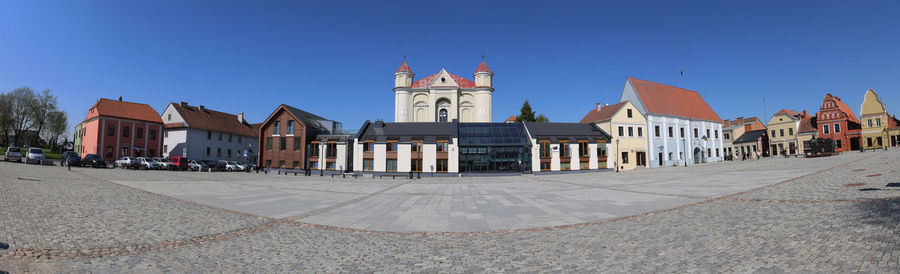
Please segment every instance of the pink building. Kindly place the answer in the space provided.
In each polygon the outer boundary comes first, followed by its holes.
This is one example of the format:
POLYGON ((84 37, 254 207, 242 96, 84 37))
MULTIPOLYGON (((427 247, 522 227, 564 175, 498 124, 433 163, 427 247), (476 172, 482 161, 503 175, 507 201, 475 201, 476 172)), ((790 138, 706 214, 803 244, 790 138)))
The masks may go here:
POLYGON ((87 118, 75 128, 75 151, 81 155, 90 154, 97 154, 101 156, 107 161, 114 161, 124 156, 145 157, 158 157, 162 154, 163 135, 163 123, 158 113, 149 105, 138 103, 112 100, 102 98, 90 108, 87 118))

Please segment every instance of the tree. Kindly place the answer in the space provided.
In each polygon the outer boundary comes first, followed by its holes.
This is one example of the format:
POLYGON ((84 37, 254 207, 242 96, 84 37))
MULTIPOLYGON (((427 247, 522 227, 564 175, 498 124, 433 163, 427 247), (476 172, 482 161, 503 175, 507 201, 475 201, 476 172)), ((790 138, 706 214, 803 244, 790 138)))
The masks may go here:
POLYGON ((31 110, 36 104, 36 93, 28 86, 15 89, 9 93, 10 119, 12 123, 11 128, 15 136, 14 141, 15 145, 22 145, 23 137, 27 131, 33 129, 33 124, 31 120, 31 110))
POLYGON ((55 146, 58 152, 59 151, 58 142, 60 137, 64 137, 67 129, 68 122, 66 113, 63 111, 52 111, 48 116, 47 122, 47 126, 44 135, 52 150, 55 146))
MULTIPOLYGON (((37 95, 34 102, 34 106, 31 108, 31 112, 30 114, 33 125, 36 129, 36 133, 33 140, 34 144, 40 144, 40 136, 43 132, 48 121, 50 114, 57 111, 57 107, 58 101, 56 96, 51 95, 49 89, 45 89, 41 94, 37 95)), ((50 140, 47 140, 49 145, 50 140)))
POLYGON ((3 138, 0 142, 0 146, 8 146, 9 136, 13 124, 11 102, 11 95, 4 93, 0 95, 0 135, 1 133, 3 138))
POLYGON ((521 112, 519 116, 516 117, 516 122, 534 122, 535 120, 535 113, 532 109, 527 99, 526 99, 521 108, 521 112))
POLYGON ((535 122, 550 122, 548 118, 544 115, 543 114, 539 114, 535 119, 535 122))

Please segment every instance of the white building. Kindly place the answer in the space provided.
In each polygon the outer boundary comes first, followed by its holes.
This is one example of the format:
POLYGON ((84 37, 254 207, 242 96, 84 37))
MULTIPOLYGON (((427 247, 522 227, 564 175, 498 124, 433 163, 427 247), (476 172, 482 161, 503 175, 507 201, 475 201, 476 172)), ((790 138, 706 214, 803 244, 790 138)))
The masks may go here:
POLYGON ((492 86, 493 73, 483 60, 473 74, 475 81, 470 80, 447 72, 443 69, 439 72, 430 76, 414 81, 415 75, 404 61, 394 75, 395 79, 395 122, 449 122, 455 119, 461 122, 490 122, 492 118, 492 94, 494 90, 492 86))
POLYGON ((258 138, 257 130, 243 119, 243 112, 236 115, 221 112, 208 109, 201 105, 197 107, 191 106, 184 102, 179 103, 170 103, 166 108, 161 117, 165 125, 163 152, 163 157, 185 157, 190 159, 209 160, 243 160, 254 163, 256 157, 258 138))
POLYGON ((640 112, 646 116, 648 133, 649 165, 652 168, 663 166, 691 165, 699 163, 723 161, 722 120, 703 99, 698 92, 685 89, 628 77, 620 101, 630 101, 636 108, 640 112))

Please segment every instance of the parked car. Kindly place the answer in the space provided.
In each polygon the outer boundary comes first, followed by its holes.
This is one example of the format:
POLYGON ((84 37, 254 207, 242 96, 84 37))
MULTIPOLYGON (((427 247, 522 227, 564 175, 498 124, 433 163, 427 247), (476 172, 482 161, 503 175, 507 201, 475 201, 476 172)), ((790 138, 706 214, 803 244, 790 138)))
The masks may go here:
MULTIPOLYGON (((190 160, 189 165, 190 170, 195 171, 205 171, 209 170, 210 166, 205 162, 201 160, 190 160)), ((183 159, 185 158, 177 157, 180 158, 182 162, 186 160, 183 159)))
POLYGON ((235 161, 229 161, 229 164, 235 166, 236 169, 234 170, 239 171, 246 171, 248 166, 242 163, 235 161))
POLYGON ((132 167, 136 169, 140 169, 143 168, 148 170, 155 169, 159 169, 159 163, 155 161, 151 158, 139 157, 135 157, 133 163, 132 162, 132 167))
POLYGON ((100 167, 104 168, 108 167, 106 162, 103 158, 96 154, 86 154, 84 158, 82 160, 82 164, 85 166, 90 166, 94 168, 100 168, 100 167))
POLYGON ((66 151, 61 154, 60 166, 65 166, 67 163, 68 165, 68 158, 74 156, 78 156, 78 154, 73 151, 66 151))
POLYGON ((26 164, 31 163, 41 164, 45 158, 43 151, 41 148, 40 148, 33 147, 29 148, 28 153, 26 157, 26 164))
POLYGON ((205 161, 206 164, 215 171, 226 171, 227 169, 225 164, 221 161, 218 162, 214 161, 205 161))
POLYGON ((224 164, 225 166, 225 170, 228 171, 237 171, 238 169, 237 165, 232 160, 231 162, 223 160, 219 160, 218 162, 224 164))
POLYGON ((83 166, 83 162, 80 156, 76 154, 77 155, 71 155, 65 158, 66 159, 61 161, 64 162, 66 166, 74 166, 79 167, 83 166))
POLYGON ((171 157, 170 156, 169 161, 170 170, 180 170, 182 171, 192 169, 189 162, 186 158, 182 157, 171 157))
POLYGON ((114 167, 116 167, 131 168, 134 162, 134 158, 127 156, 125 156, 114 162, 114 167))
POLYGON ((171 170, 171 164, 168 159, 164 158, 153 158, 153 160, 157 162, 160 166, 160 169, 163 170, 171 170))
POLYGON ((16 160, 14 161, 22 162, 22 153, 21 148, 13 146, 11 146, 7 148, 7 149, 4 156, 5 161, 9 161, 16 160))

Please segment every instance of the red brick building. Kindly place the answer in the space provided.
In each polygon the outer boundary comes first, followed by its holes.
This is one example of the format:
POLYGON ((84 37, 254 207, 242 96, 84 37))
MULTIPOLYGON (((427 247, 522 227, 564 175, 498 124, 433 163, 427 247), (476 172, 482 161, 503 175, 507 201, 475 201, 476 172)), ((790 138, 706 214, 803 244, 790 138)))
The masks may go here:
POLYGON ((263 167, 298 169, 305 169, 307 164, 307 158, 317 158, 317 146, 308 153, 309 146, 318 135, 337 134, 341 133, 341 123, 330 120, 287 105, 281 104, 259 127, 259 149, 258 166, 263 167))
POLYGON ((76 152, 81 155, 90 154, 98 154, 107 161, 114 161, 124 156, 145 157, 159 157, 162 152, 163 139, 161 135, 163 131, 163 123, 158 113, 149 105, 131 102, 101 98, 89 110, 87 118, 76 127, 76 152))
POLYGON ((825 97, 817 116, 818 138, 829 138, 835 140, 836 144, 836 151, 847 151, 859 149, 861 133, 861 125, 859 119, 848 105, 841 101, 841 97, 833 96, 829 93, 825 97))

